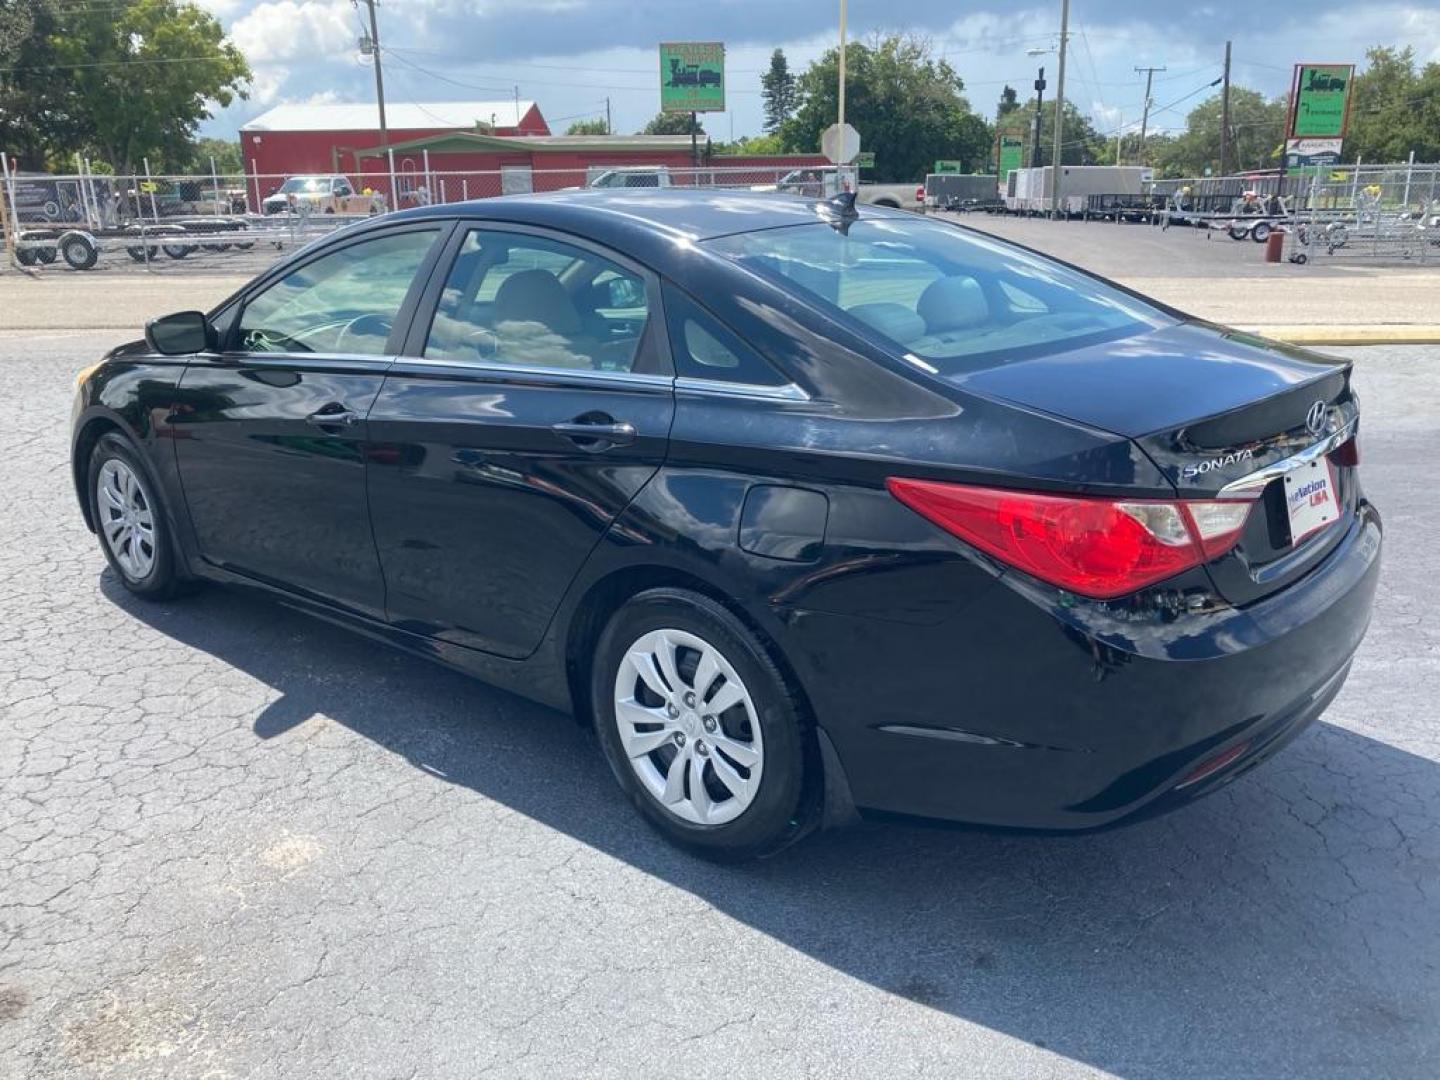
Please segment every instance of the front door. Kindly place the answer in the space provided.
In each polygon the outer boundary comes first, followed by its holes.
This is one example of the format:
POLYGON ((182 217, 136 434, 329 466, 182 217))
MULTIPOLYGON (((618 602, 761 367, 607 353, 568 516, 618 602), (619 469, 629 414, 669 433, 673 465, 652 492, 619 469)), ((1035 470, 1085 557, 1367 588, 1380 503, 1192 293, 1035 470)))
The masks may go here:
POLYGON ((569 584, 603 533, 663 462, 673 410, 673 390, 661 327, 649 318, 656 308, 656 283, 648 273, 587 245, 520 230, 486 226, 454 237, 455 256, 446 281, 437 276, 422 310, 434 309, 433 323, 417 320, 404 356, 393 367, 370 414, 371 462, 368 478, 376 542, 387 579, 389 618, 405 629, 507 656, 526 656, 538 645, 569 584))
POLYGON ((201 555, 217 566, 380 618, 384 611, 384 585, 369 526, 365 485, 366 416, 382 385, 404 327, 397 324, 442 229, 435 225, 383 233, 328 249, 247 298, 222 354, 194 359, 182 378, 173 417, 177 464, 201 555))

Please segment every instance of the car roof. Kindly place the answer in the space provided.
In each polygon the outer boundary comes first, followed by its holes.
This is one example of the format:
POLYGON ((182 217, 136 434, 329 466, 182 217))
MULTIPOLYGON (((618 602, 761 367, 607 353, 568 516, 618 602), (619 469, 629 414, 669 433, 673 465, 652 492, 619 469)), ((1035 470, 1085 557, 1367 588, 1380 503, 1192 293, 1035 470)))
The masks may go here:
MULTIPOLYGON (((803 196, 742 190, 672 187, 668 188, 580 189, 540 194, 526 194, 427 206, 390 215, 388 220, 462 216, 555 228, 583 235, 625 233, 635 239, 646 233, 669 240, 701 241, 727 235, 822 221, 834 214, 825 200, 803 196)), ((861 217, 895 216, 904 212, 856 204, 861 217)))

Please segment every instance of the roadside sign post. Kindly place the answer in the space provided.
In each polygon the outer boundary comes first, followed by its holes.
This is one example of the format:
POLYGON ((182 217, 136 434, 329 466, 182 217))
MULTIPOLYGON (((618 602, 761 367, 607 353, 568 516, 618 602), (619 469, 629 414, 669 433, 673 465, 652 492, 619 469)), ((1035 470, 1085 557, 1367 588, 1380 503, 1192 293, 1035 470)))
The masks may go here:
POLYGON ((720 42, 668 42, 659 45, 659 60, 662 113, 725 112, 724 44, 720 42))
POLYGON ((822 134, 820 142, 822 152, 827 159, 837 165, 848 165, 860 154, 860 134, 852 125, 836 123, 827 128, 822 134))
POLYGON ((1298 63, 1294 69, 1286 136, 1285 173, 1292 174, 1312 168, 1333 166, 1339 161, 1347 128, 1354 69, 1354 63, 1298 63))

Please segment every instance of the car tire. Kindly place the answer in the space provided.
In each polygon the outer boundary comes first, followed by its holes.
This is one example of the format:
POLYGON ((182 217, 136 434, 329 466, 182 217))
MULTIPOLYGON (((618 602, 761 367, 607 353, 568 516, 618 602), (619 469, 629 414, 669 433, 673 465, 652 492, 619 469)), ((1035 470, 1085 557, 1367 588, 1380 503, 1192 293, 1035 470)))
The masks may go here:
POLYGON ((1255 224, 1251 231, 1251 239, 1257 243, 1264 243, 1272 231, 1272 227, 1267 222, 1260 222, 1255 224))
POLYGON ((99 544, 113 572, 128 591, 146 599, 159 600, 173 597, 181 585, 174 544, 158 490, 139 453, 129 440, 112 431, 99 439, 92 453, 87 473, 87 491, 99 544))
POLYGON ((191 252, 191 247, 187 245, 162 245, 162 249, 169 258, 175 260, 180 260, 186 258, 191 252))
POLYGON ((54 263, 58 256, 58 249, 54 247, 43 247, 36 250, 36 258, 38 262, 43 265, 50 265, 54 263))
POLYGON ((16 258, 22 266, 29 267, 35 265, 37 261, 36 249, 30 248, 17 248, 15 252, 16 258))
POLYGON ((799 698, 757 637, 724 606, 701 594, 677 588, 655 588, 636 595, 613 615, 598 641, 591 670, 591 699, 597 735, 615 778, 645 819, 670 841, 699 854, 722 859, 745 859, 773 852, 806 831, 801 799, 805 791, 806 732, 799 698))
POLYGON ((60 241, 60 255, 72 270, 87 270, 94 267, 98 259, 97 247, 86 237, 79 235, 73 235, 60 241))

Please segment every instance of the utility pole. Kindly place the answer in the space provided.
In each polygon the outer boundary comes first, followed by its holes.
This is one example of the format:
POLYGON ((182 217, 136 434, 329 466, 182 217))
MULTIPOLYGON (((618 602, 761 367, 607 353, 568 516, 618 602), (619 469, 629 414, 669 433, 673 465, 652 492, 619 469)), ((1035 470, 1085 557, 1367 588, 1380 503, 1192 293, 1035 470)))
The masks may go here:
MULTIPOLYGON (((390 189, 389 193, 390 209, 397 209, 398 205, 393 160, 393 153, 389 152, 380 42, 376 12, 376 0, 363 0, 368 9, 370 33, 370 48, 374 64, 379 125, 381 148, 386 151, 388 164, 390 189)), ((359 0, 351 0, 358 6, 359 0)))
POLYGON ((1148 120, 1148 115, 1152 102, 1151 92, 1154 72, 1158 71, 1162 72, 1166 71, 1166 67, 1137 67, 1133 68, 1137 74, 1143 72, 1147 75, 1140 134, 1139 164, 1144 165, 1146 160, 1145 143, 1148 120))
POLYGON ((846 28, 847 6, 846 0, 840 0, 839 15, 838 88, 838 117, 837 121, 842 130, 845 123, 846 59, 846 28))
POLYGON ((1068 32, 1068 22, 1069 0, 1062 0, 1061 21, 1055 107, 1054 138, 1052 152, 1052 200, 1053 216, 1059 217, 1061 210, 1062 163, 1063 153, 1064 85, 1068 32))
POLYGON ((1229 158, 1230 145, 1230 83, 1231 61, 1231 41, 1227 40, 1225 47, 1225 53, 1223 73, 1221 139, 1220 156, 1220 176, 1228 175, 1227 163, 1229 158))
POLYGON ((608 96, 605 100, 606 110, 606 134, 609 135, 613 134, 613 129, 611 121, 611 100, 608 96))
POLYGON ((1041 117, 1043 101, 1043 92, 1046 86, 1045 75, 1045 68, 1041 66, 1034 84, 1036 92, 1036 110, 1033 131, 1031 163, 1031 167, 1040 167, 1042 163, 1040 146, 1042 124, 1041 117))

